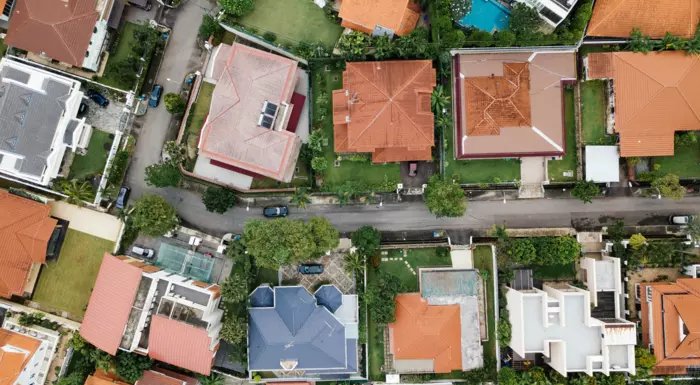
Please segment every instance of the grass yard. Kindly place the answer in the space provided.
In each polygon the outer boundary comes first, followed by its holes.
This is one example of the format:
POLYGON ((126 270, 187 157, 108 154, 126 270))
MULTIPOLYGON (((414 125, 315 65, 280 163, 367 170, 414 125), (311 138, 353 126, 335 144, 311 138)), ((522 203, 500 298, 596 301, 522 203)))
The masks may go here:
POLYGON ((384 364, 384 354, 383 331, 369 316, 368 323, 368 344, 367 344, 369 351, 369 379, 373 381, 384 381, 385 377, 380 369, 384 364))
POLYGON ((447 145, 445 152, 445 178, 452 178, 461 184, 484 183, 493 183, 512 182, 520 179, 520 162, 516 159, 487 159, 465 160, 455 160, 453 131, 445 133, 447 145))
POLYGON ((323 10, 309 0, 256 0, 254 11, 240 20, 238 23, 249 29, 253 28, 257 30, 257 34, 261 36, 266 32, 273 32, 277 37, 277 43, 288 45, 296 45, 301 41, 312 42, 320 41, 329 47, 334 46, 343 31, 341 26, 328 20, 323 10))
POLYGON ((8 48, 8 46, 4 43, 4 39, 0 39, 0 56, 4 57, 8 48))
POLYGON ((260 268, 256 277, 256 287, 260 285, 265 283, 269 284, 273 286, 279 286, 278 275, 278 271, 273 269, 264 268, 260 268))
POLYGON ((473 252, 473 260, 475 268, 480 270, 488 270, 491 279, 485 283, 485 289, 487 296, 487 312, 488 334, 488 342, 483 343, 484 349, 484 362, 497 360, 496 351, 496 342, 495 306, 493 282, 494 275, 492 249, 488 246, 478 246, 473 252))
POLYGON ((666 157, 655 157, 652 159, 651 164, 660 164, 662 173, 671 173, 676 175, 682 179, 695 179, 700 178, 700 143, 689 146, 675 146, 674 156, 666 157))
POLYGON ((71 166, 68 179, 82 179, 97 174, 101 174, 104 170, 109 153, 109 149, 105 149, 105 143, 111 147, 113 140, 109 138, 110 133, 94 129, 91 136, 86 155, 76 155, 71 166))
POLYGON ((555 182, 572 181, 576 180, 577 163, 578 159, 576 145, 576 135, 574 94, 574 90, 567 88, 564 95, 565 99, 565 112, 566 134, 566 154, 562 160, 548 161, 548 170, 549 180, 555 182), (573 177, 564 177, 563 173, 567 171, 573 171, 573 177))
MULTIPOLYGON (((135 40, 133 36, 133 31, 139 26, 133 23, 127 22, 119 33, 119 40, 115 52, 110 55, 108 62, 118 62, 127 59, 130 55, 132 51, 131 45, 135 40)), ((105 76, 100 77, 97 81, 103 84, 121 89, 130 90, 133 86, 133 84, 124 84, 120 81, 106 76, 107 71, 105 71, 105 76)))
POLYGON ((585 144, 598 144, 600 140, 604 139, 606 135, 606 106, 605 83, 601 80, 591 80, 581 83, 581 104, 583 140, 585 144))
POLYGON ((576 276, 575 262, 563 265, 555 265, 533 266, 533 276, 538 279, 549 280, 574 280, 576 276))
POLYGON ((90 297, 100 266, 104 253, 113 251, 114 242, 99 238, 77 231, 69 229, 67 233, 58 258, 57 262, 48 262, 42 269, 34 293, 32 300, 39 303, 43 309, 45 305, 47 311, 52 310, 66 311, 70 313, 70 319, 81 320, 90 297))
POLYGON ((209 112, 212 96, 215 86, 216 85, 206 82, 202 82, 196 101, 192 107, 189 114, 186 129, 187 133, 195 134, 198 137, 204 123, 204 121, 209 112))
POLYGON ((331 103, 327 104, 326 108, 321 108, 317 103, 319 96, 323 93, 331 100, 333 90, 342 88, 342 71, 338 70, 326 71, 313 73, 321 73, 324 79, 322 81, 313 75, 313 95, 314 99, 313 110, 314 123, 317 116, 323 116, 323 129, 328 141, 328 145, 324 147, 324 155, 329 167, 324 171, 323 178, 325 189, 330 189, 350 181, 372 187, 368 188, 375 191, 395 189, 396 183, 400 183, 400 167, 398 163, 380 164, 373 164, 366 162, 357 162, 346 160, 340 161, 340 167, 333 167, 337 156, 334 151, 334 142, 331 103))

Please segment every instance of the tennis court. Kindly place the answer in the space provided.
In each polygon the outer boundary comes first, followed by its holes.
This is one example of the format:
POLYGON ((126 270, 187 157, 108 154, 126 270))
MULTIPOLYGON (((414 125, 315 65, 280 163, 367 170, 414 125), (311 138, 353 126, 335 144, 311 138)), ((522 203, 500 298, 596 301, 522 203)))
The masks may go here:
POLYGON ((193 251, 169 244, 163 243, 160 247, 155 265, 163 268, 167 271, 179 274, 186 277, 205 282, 210 283, 210 278, 215 259, 193 251))

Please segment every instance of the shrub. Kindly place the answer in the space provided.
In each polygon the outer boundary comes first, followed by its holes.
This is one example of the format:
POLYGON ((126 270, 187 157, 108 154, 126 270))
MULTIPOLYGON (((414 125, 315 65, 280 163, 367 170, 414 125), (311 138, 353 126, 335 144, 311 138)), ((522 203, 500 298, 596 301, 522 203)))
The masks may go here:
POLYGON ((176 114, 183 113, 186 109, 187 105, 185 99, 178 94, 174 93, 168 93, 164 95, 164 100, 165 106, 167 111, 172 114, 176 114))
POLYGON ((126 167, 129 159, 129 152, 123 150, 117 152, 113 161, 110 171, 108 179, 108 184, 115 186, 120 185, 123 179, 124 175, 126 171, 126 167))
POLYGON ((202 24, 200 25, 199 32, 199 36, 203 39, 207 39, 211 36, 217 36, 223 33, 223 28, 219 25, 218 21, 206 13, 203 18, 202 24))
POLYGON ((327 169, 328 165, 327 160, 323 157, 316 157, 312 159, 311 164, 312 169, 317 172, 321 173, 327 169))
POLYGON ((244 16, 248 14, 254 10, 255 4, 255 0, 219 0, 219 5, 220 4, 226 13, 232 14, 236 16, 244 16))
POLYGON ((262 35, 262 37, 263 39, 268 41, 271 42, 275 42, 277 39, 277 37, 275 33, 268 31, 262 35))
POLYGON ((231 189, 220 187, 209 187, 201 197, 207 211, 222 214, 224 213, 234 206, 237 200, 236 194, 231 189))

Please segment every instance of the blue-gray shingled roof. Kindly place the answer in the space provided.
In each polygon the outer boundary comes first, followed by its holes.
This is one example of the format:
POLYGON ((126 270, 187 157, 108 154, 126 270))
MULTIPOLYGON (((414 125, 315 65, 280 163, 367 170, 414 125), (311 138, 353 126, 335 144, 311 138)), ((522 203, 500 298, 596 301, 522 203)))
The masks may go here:
MULTIPOLYGON (((324 307, 318 305, 315 298, 304 287, 274 287, 274 308, 249 308, 250 321, 249 334, 249 370, 254 371, 282 370, 281 361, 297 361, 295 369, 305 369, 332 370, 336 372, 345 372, 349 370, 349 363, 356 362, 356 358, 348 359, 348 344, 356 340, 346 340, 345 327, 337 318, 324 307)), ((356 355, 356 341, 353 353, 356 355)))
POLYGON ((342 305, 342 294, 338 288, 332 285, 323 285, 316 291, 315 296, 319 305, 325 306, 327 309, 333 313, 342 305))
POLYGON ((251 307, 274 307, 274 294, 273 289, 267 286, 259 286, 251 293, 250 298, 251 307))

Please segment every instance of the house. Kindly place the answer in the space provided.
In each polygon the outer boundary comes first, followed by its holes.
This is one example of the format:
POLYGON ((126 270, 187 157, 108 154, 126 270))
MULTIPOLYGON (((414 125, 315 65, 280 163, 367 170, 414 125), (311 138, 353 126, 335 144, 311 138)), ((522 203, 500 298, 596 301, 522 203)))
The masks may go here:
POLYGON ((213 167, 214 175, 230 170, 248 177, 246 188, 250 187, 251 177, 266 177, 285 182, 292 180, 302 141, 295 133, 306 97, 295 92, 295 87, 302 70, 297 68, 297 62, 287 58, 236 43, 232 46, 221 44, 214 50, 205 77, 216 81, 209 113, 203 127, 199 143, 199 155, 193 173, 206 176, 213 167))
POLYGON ((380 163, 419 160, 431 160, 434 141, 434 118, 431 108, 431 94, 436 84, 436 72, 430 60, 405 61, 357 62, 348 63, 343 74, 343 88, 332 92, 335 153, 372 153, 372 163, 380 163))
POLYGON ((581 372, 591 376, 595 373, 609 374, 617 372, 635 373, 635 361, 636 329, 635 324, 624 319, 624 293, 620 268, 620 260, 603 254, 596 259, 588 257, 582 258, 581 265, 587 290, 564 283, 545 283, 540 290, 533 286, 532 274, 516 274, 518 278, 507 287, 507 307, 512 328, 512 337, 509 345, 515 354, 514 361, 534 361, 537 355, 542 355, 549 366, 565 377, 569 373, 581 372))
POLYGON ((89 375, 85 381, 84 385, 128 385, 128 383, 119 380, 116 374, 106 372, 102 370, 96 370, 93 375, 89 375))
POLYGON ((136 381, 135 385, 198 385, 199 381, 195 378, 165 369, 161 368, 154 369, 145 371, 140 379, 136 381))
POLYGON ((78 110, 83 97, 80 87, 80 82, 39 69, 4 57, 0 63, 0 174, 45 186, 49 185, 53 179, 61 174, 61 164, 67 152, 86 149, 93 129, 82 119, 77 119, 78 110))
POLYGON ((525 4, 537 10, 540 18, 552 27, 558 26, 569 14, 576 4, 578 0, 517 0, 517 1, 525 4))
POLYGON ((113 1, 83 0, 17 0, 14 8, 5 40, 5 44, 40 56, 44 59, 55 60, 62 63, 66 66, 82 68, 94 72, 99 70, 103 52, 106 46, 108 21, 113 7, 113 1))
POLYGON ((420 293, 397 294, 396 299, 395 321, 389 324, 389 349, 393 357, 393 368, 398 374, 419 373, 449 373, 453 371, 466 371, 482 367, 483 363, 482 333, 486 331, 485 326, 481 324, 479 314, 478 274, 476 270, 451 268, 424 268, 419 270, 420 293))
MULTIPOLYGON (((46 381, 49 368, 49 363, 44 360, 50 361, 55 348, 51 347, 51 343, 49 340, 45 340, 2 328, 0 331, 0 375, 0 385, 23 385, 42 384, 46 381)), ((52 341, 54 343, 58 341, 52 341)))
POLYGON ((0 0, 0 7, 2 10, 0 14, 0 22, 4 22, 6 26, 8 22, 14 7, 16 0, 0 0))
POLYGON ((453 103, 455 110, 455 159, 542 157, 557 157, 565 155, 564 92, 565 85, 576 83, 576 51, 568 46, 552 49, 453 50, 455 80, 453 90, 453 103))
POLYGON ((220 302, 220 286, 192 279, 156 266, 148 265, 137 259, 122 256, 116 257, 105 253, 80 331, 81 336, 101 350, 113 355, 122 350, 147 355, 153 359, 205 375, 209 375, 218 345, 223 311, 218 307, 220 302))
POLYGON ((696 0, 681 1, 671 0, 595 0, 592 15, 586 31, 586 36, 590 38, 614 38, 629 39, 633 28, 639 28, 643 35, 648 35, 654 39, 660 39, 668 32, 676 36, 687 38, 692 38, 700 21, 700 1, 696 0))
POLYGON ((287 380, 298 379, 343 379, 360 378, 358 371, 358 295, 344 295, 334 285, 323 285, 313 295, 301 286, 259 286, 250 294, 248 352, 248 369, 250 373, 269 372, 271 376, 283 377, 287 380))
POLYGON ((620 156, 628 157, 672 156, 674 152, 674 135, 676 131, 700 130, 700 97, 696 95, 695 87, 700 81, 700 61, 695 55, 687 55, 683 52, 664 51, 659 53, 610 52, 589 54, 583 59, 586 79, 605 79, 608 83, 609 97, 614 108, 614 130, 619 134, 620 156))
POLYGON ((0 259, 2 267, 0 271, 0 296, 8 299, 14 296, 30 296, 33 291, 42 264, 46 263, 46 257, 50 246, 55 246, 56 239, 54 235, 57 229, 57 220, 50 217, 51 206, 47 205, 0 190, 0 242, 3 246, 0 250, 0 259))
POLYGON ((648 347, 656 358, 656 364, 653 370, 653 374, 662 376, 675 375, 688 375, 690 369, 694 372, 700 363, 700 320, 698 316, 698 306, 700 306, 700 278, 678 278, 675 283, 664 282, 644 283, 640 284, 641 300, 641 311, 639 315, 642 329, 642 343, 644 347, 648 347))
POLYGON ((420 18, 420 7, 419 3, 412 0, 341 0, 339 16, 342 19, 341 26, 376 36, 405 36, 414 30, 420 18))

